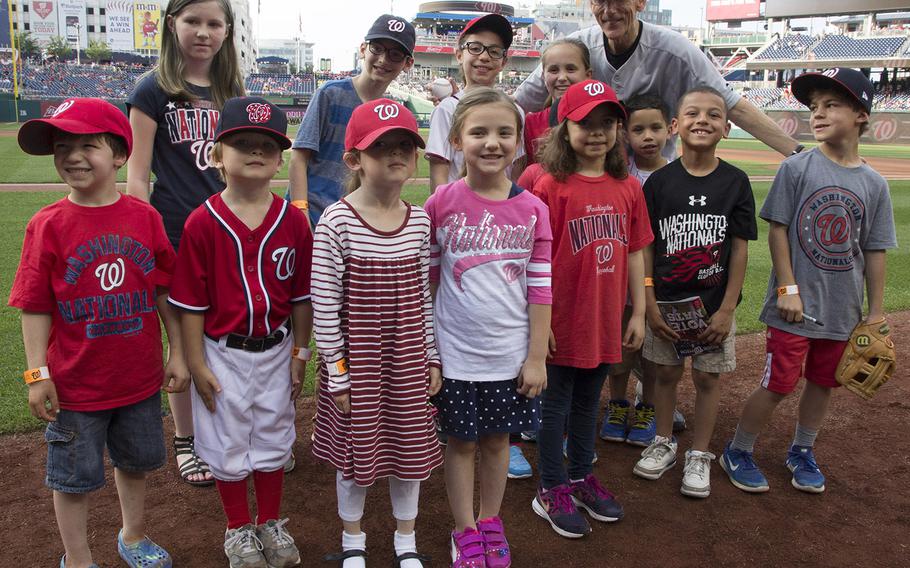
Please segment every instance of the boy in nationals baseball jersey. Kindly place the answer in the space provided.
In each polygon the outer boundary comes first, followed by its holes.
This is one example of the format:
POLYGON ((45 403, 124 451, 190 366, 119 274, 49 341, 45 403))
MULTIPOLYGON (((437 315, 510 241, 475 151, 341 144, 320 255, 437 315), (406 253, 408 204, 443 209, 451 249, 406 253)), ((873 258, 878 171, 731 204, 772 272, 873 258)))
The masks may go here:
POLYGON ((193 410, 197 451, 212 469, 227 519, 224 548, 231 567, 284 567, 299 563, 299 553, 285 527, 288 519, 279 519, 285 461, 289 459, 294 438, 294 404, 303 380, 312 320, 309 291, 312 238, 305 218, 269 190, 269 183, 282 164, 281 151, 290 147, 285 113, 257 96, 230 99, 225 105, 217 129, 211 160, 225 178, 226 190, 211 197, 188 218, 178 256, 171 303, 181 308, 187 361, 194 377, 193 410), (257 508, 256 525, 252 521, 247 502, 247 478, 253 477, 257 508))
POLYGON ((114 106, 99 99, 70 99, 61 104, 52 118, 28 121, 18 132, 19 145, 27 154, 53 155, 56 170, 69 187, 69 196, 40 210, 29 222, 9 304, 22 310, 22 328, 28 365, 29 405, 33 415, 48 422, 45 436, 48 446, 46 485, 54 491, 54 508, 65 551, 60 567, 95 567, 87 538, 88 493, 105 485, 104 448, 112 461, 124 524, 117 538, 119 554, 130 567, 171 567, 169 554, 146 537, 143 517, 146 474, 164 464, 166 457, 162 426, 160 389, 173 392, 185 389, 190 378, 180 349, 177 321, 164 300, 175 260, 159 213, 138 199, 117 193, 116 176, 132 150, 132 134, 127 118, 114 106), (167 366, 162 369, 160 329, 156 306, 171 339, 167 366))
POLYGON ((657 381, 655 387, 656 435, 634 467, 633 472, 640 477, 655 480, 676 464, 677 441, 672 435, 673 413, 686 355, 679 356, 674 344, 681 338, 665 321, 657 305, 657 301, 679 301, 695 298, 688 305, 702 306, 707 315, 706 326, 697 338, 700 343, 714 346, 713 351, 692 355, 692 379, 696 390, 693 446, 687 453, 680 492, 686 496, 704 498, 710 495, 710 462, 716 457, 707 450, 716 420, 720 394, 719 375, 735 370, 735 310, 740 300, 746 269, 748 242, 757 238, 754 203, 751 186, 745 173, 715 156, 715 148, 730 129, 722 94, 708 87, 698 87, 683 94, 671 126, 678 130, 683 149, 682 157, 652 173, 643 187, 655 241, 645 252, 648 327, 643 347, 643 357, 656 365, 657 381))
POLYGON ((795 389, 802 375, 806 380, 800 399, 795 433, 784 464, 792 473, 791 484, 798 490, 816 494, 825 491, 825 478, 815 460, 813 445, 826 414, 833 389, 839 386, 834 375, 853 329, 863 318, 864 283, 868 299, 867 323, 884 322, 883 304, 886 249, 897 247, 892 205, 887 182, 858 155, 859 137, 868 129, 874 90, 868 78, 860 70, 836 68, 819 73, 807 73, 794 79, 791 86, 794 97, 809 108, 812 131, 819 146, 791 157, 782 163, 759 215, 770 223, 769 242, 773 266, 760 319, 768 326, 766 338, 766 364, 761 383, 747 400, 733 438, 719 460, 734 486, 748 492, 768 492, 768 482, 752 458, 753 445, 762 428, 769 422, 778 404, 795 389))

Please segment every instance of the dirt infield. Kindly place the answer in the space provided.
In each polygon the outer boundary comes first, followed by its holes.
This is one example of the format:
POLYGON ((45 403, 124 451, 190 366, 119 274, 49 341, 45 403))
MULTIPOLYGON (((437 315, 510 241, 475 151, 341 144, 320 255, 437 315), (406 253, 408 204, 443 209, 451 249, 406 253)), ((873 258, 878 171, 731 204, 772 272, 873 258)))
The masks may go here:
MULTIPOLYGON (((828 478, 826 494, 812 496, 792 489, 783 461, 792 433, 796 403, 792 397, 783 403, 772 426, 760 438, 755 455, 773 487, 766 495, 749 495, 734 488, 715 463, 711 498, 696 501, 679 495, 680 464, 655 483, 637 478, 630 472, 640 450, 632 446, 598 441, 595 473, 615 492, 625 507, 626 518, 610 526, 595 522, 593 535, 576 542, 558 536, 529 509, 535 488, 535 480, 509 481, 502 514, 512 546, 515 568, 559 565, 570 568, 628 565, 675 567, 698 566, 763 567, 767 566, 882 567, 905 566, 910 544, 910 457, 904 448, 910 414, 910 373, 898 366, 898 374, 870 403, 844 391, 836 392, 827 423, 817 442, 818 458, 828 478)), ((0 552, 0 566, 55 567, 62 553, 49 492, 42 484, 45 450, 41 432, 4 437, 0 449, 0 498, 5 505, 0 512, 0 526, 8 537, 0 552)), ((172 553, 177 567, 201 568, 224 566, 222 543, 223 519, 215 489, 195 489, 180 482, 172 465, 151 476, 148 500, 148 533, 172 553)), ((312 459, 309 439, 313 400, 302 400, 298 419, 297 468, 287 479, 283 509, 303 554, 302 567, 322 566, 321 556, 339 548, 341 525, 335 514, 334 471, 312 459)), ((757 382, 765 358, 761 333, 738 338, 738 371, 724 379, 725 389, 712 448, 718 452, 735 427, 742 402, 757 382)), ((448 566, 447 535, 451 527, 441 470, 423 485, 417 532, 421 550, 434 556, 434 567, 448 566)), ((116 493, 109 475, 107 487, 94 494, 90 514, 90 540, 99 566, 121 566, 114 543, 119 524, 116 493)), ((369 536, 370 566, 391 566, 393 529, 386 485, 381 482, 369 496, 364 526, 369 536)), ((910 311, 889 316, 900 351, 906 348, 910 327, 910 311)), ((680 407, 691 419, 693 394, 690 383, 681 388, 680 407)), ((689 447, 691 430, 680 435, 680 448, 689 447)), ((527 455, 536 465, 536 447, 527 443, 527 455)))

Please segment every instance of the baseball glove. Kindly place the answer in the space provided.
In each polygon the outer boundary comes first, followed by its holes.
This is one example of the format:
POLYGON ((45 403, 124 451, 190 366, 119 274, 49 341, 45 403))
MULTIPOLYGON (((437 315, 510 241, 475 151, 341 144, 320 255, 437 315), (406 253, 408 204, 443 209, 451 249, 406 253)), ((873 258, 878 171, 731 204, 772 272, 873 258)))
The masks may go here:
POLYGON ((883 319, 876 322, 861 322, 854 329, 837 368, 835 377, 838 383, 865 399, 871 399, 878 389, 891 378, 895 368, 895 353, 889 327, 886 321, 883 319))

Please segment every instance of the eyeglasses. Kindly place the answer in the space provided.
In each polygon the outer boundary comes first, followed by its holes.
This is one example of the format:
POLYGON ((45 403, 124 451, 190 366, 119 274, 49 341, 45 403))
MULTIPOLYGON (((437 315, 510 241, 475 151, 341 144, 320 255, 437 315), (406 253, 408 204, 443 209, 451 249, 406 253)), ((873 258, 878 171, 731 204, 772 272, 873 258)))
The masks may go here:
POLYGON ((385 55, 388 60, 392 62, 397 63, 404 61, 408 54, 401 50, 394 48, 388 48, 381 44, 378 43, 372 42, 368 42, 369 51, 373 54, 379 56, 385 55))
POLYGON ((485 50, 492 59, 501 59, 505 56, 506 51, 503 47, 497 46, 488 46, 476 41, 471 41, 465 43, 460 46, 460 49, 466 50, 471 54, 477 56, 481 55, 485 50))

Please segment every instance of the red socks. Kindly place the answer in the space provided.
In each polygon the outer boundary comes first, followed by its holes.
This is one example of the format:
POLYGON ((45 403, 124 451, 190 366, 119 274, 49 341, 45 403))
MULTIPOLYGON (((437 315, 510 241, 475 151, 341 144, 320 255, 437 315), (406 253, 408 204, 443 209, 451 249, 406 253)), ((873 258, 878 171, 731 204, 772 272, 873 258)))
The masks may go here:
POLYGON ((247 479, 240 481, 228 481, 216 480, 216 486, 219 492, 225 514, 227 518, 227 529, 236 529, 251 523, 251 519, 247 499, 247 479))
MULTIPOLYGON (((271 472, 253 471, 253 478, 257 510, 257 523, 262 524, 269 520, 278 520, 280 509, 283 486, 284 472, 283 468, 271 472)), ((248 488, 247 479, 239 481, 228 481, 216 480, 216 485, 219 492, 226 517, 228 529, 237 529, 252 522, 248 504, 248 488)))
POLYGON ((253 477, 257 509, 258 513, 257 518, 257 523, 262 524, 269 520, 278 520, 279 516, 282 494, 284 474, 283 467, 271 472, 253 471, 253 477))

